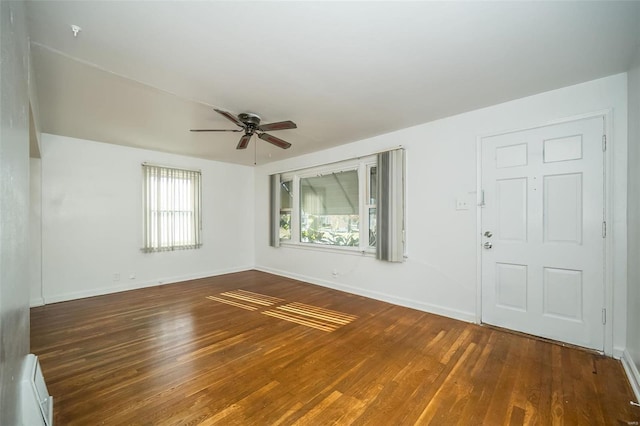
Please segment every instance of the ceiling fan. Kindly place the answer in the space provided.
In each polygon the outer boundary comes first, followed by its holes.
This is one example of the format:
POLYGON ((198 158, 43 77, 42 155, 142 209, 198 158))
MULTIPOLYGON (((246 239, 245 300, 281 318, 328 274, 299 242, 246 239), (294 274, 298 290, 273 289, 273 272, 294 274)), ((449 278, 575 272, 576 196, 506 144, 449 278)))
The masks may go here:
POLYGON ((290 129, 294 129, 298 127, 293 121, 283 121, 260 125, 260 117, 253 113, 240 113, 237 117, 226 111, 214 109, 217 112, 241 128, 239 129, 191 129, 190 132, 244 132, 244 135, 241 137, 236 149, 246 149, 253 134, 257 134, 259 138, 268 142, 280 148, 285 149, 289 148, 292 144, 264 132, 271 131, 290 129))

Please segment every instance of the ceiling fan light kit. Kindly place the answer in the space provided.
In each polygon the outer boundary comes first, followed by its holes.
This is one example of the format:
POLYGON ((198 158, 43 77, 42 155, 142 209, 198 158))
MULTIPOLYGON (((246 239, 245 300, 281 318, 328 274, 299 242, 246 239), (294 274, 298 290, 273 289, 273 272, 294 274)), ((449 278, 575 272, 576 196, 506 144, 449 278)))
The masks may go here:
POLYGON ((283 149, 288 149, 291 145, 289 142, 266 133, 266 131, 274 131, 298 128, 294 122, 289 120, 260 125, 261 118, 257 114, 251 113, 240 113, 237 117, 225 110, 213 109, 217 112, 241 128, 239 129, 191 129, 192 132, 245 132, 235 149, 246 149, 250 141, 252 135, 257 134, 259 138, 276 146, 283 149))

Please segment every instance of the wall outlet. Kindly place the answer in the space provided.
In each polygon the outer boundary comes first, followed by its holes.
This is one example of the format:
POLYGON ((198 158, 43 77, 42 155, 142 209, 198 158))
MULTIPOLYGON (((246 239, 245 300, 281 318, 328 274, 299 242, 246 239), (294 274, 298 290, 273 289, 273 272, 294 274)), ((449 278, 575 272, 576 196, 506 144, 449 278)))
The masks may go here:
POLYGON ((470 206, 469 197, 458 197, 456 200, 456 210, 469 210, 470 206))

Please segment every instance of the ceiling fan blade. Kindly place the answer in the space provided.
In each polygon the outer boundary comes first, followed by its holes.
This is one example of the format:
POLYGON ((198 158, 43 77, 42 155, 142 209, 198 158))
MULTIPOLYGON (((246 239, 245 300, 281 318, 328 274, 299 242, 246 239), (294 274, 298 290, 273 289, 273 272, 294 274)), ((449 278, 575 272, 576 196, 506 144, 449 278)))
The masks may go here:
POLYGON ((232 114, 226 111, 217 109, 214 108, 215 111, 222 115, 229 120, 233 122, 237 125, 241 127, 245 127, 245 125, 236 117, 232 114))
POLYGON ((244 130, 240 129, 190 129, 191 132, 241 132, 244 130))
POLYGON ((258 129, 262 131, 273 131, 278 130, 293 129, 297 128, 297 125, 293 122, 289 120, 288 121, 284 121, 265 124, 258 126, 258 129))
POLYGON ((283 149, 288 149, 291 145, 291 144, 283 140, 273 136, 266 133, 262 133, 258 135, 260 139, 262 139, 270 143, 283 149))
POLYGON ((252 135, 250 134, 246 134, 242 136, 236 148, 237 149, 246 149, 250 141, 252 135))

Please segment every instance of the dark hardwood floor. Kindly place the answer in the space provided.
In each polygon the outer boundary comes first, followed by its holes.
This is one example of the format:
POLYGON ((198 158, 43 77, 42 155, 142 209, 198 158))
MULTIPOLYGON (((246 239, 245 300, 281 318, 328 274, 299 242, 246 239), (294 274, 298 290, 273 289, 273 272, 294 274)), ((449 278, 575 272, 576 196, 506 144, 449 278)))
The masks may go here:
POLYGON ((387 425, 455 425, 586 424, 638 425, 640 409, 629 404, 634 397, 619 361, 586 351, 445 318, 256 271, 228 275, 43 306, 31 310, 31 348, 40 360, 49 391, 53 395, 55 425, 210 425, 326 425, 330 424, 387 425))

